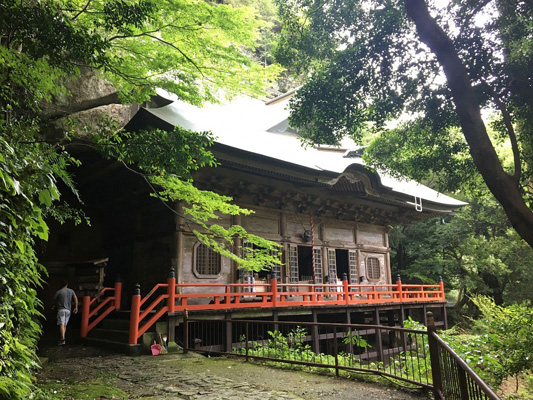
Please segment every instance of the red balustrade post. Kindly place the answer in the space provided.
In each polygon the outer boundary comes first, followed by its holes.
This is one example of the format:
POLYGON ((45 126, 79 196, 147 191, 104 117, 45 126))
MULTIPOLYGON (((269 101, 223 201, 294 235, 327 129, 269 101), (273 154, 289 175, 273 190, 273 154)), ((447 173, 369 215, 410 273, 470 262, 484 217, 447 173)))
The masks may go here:
POLYGON ((81 327, 81 331, 80 333, 81 337, 86 337, 88 333, 89 316, 90 310, 90 296, 83 296, 82 303, 81 327))
POLYGON ((398 295, 399 301, 403 301, 403 297, 402 286, 401 277, 398 273, 396 282, 398 295))
POLYGON ((224 299, 225 304, 230 304, 231 302, 231 287, 228 285, 226 285, 225 290, 225 295, 224 299))
POLYGON ((137 344, 138 333, 139 329, 140 304, 141 300, 140 291, 140 287, 138 283, 135 287, 134 294, 132 297, 131 310, 130 319, 129 342, 130 345, 134 345, 137 344))
POLYGON ((343 282, 342 280, 344 296, 345 304, 349 305, 349 290, 348 279, 346 274, 344 274, 343 277, 343 282))
POLYGON ((444 285, 442 276, 439 276, 439 296, 443 301, 445 300, 444 285))
POLYGON ((117 276, 114 287, 115 303, 115 308, 116 310, 120 310, 121 306, 121 304, 122 282, 120 280, 120 276, 117 276))
POLYGON ((277 280, 276 278, 272 278, 271 281, 272 303, 272 307, 277 307, 277 280))
POLYGON ((173 268, 170 269, 169 275, 167 279, 167 291, 168 295, 167 304, 168 312, 171 313, 175 312, 175 310, 176 286, 175 288, 176 283, 175 272, 173 268))

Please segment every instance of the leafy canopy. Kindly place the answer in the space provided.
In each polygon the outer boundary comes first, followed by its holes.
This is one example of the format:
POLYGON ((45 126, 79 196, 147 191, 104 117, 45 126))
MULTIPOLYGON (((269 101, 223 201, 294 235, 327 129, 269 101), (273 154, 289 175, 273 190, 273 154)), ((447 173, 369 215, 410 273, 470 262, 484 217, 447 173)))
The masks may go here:
POLYGON ((451 1, 446 9, 438 9, 434 1, 412 0, 333 1, 295 0, 277 0, 283 25, 282 38, 275 54, 281 62, 310 74, 309 80, 292 99, 290 121, 310 143, 336 144, 346 135, 360 142, 364 134, 376 136, 365 156, 369 164, 420 180, 436 174, 441 189, 458 190, 469 184, 477 169, 493 194, 503 206, 514 227, 533 246, 532 228, 533 121, 531 73, 533 62, 531 26, 532 9, 529 3, 521 0, 503 1, 451 1), (491 127, 498 133, 490 139, 480 115, 480 108, 492 108, 498 113, 491 127), (504 141, 512 148, 513 162, 506 164, 497 157, 498 145, 504 141), (430 14, 425 14, 428 3, 430 14))
MULTIPOLYGON (((58 185, 60 181, 76 193, 75 184, 70 174, 71 168, 79 163, 65 151, 66 140, 47 141, 47 115, 41 112, 45 103, 69 95, 64 82, 76 77, 81 69, 88 69, 112 82, 123 101, 144 102, 159 88, 167 89, 183 100, 199 105, 206 101, 214 101, 240 93, 258 94, 279 69, 276 65, 266 68, 253 64, 247 55, 255 45, 257 27, 260 23, 252 9, 196 0, 129 1, 119 0, 44 0, 0 1, 0 397, 10 399, 28 398, 32 389, 32 371, 37 365, 35 351, 40 329, 37 323, 40 304, 35 291, 46 272, 38 262, 34 249, 36 240, 48 240, 47 217, 82 220, 84 215, 61 201, 58 185)), ((136 137, 114 132, 112 123, 92 128, 91 133, 107 134, 112 128, 114 133, 96 142, 104 154, 127 163, 138 163, 137 170, 172 195, 174 189, 199 198, 201 204, 190 213, 209 229, 216 230, 200 218, 216 211, 248 212, 225 205, 228 199, 193 191, 190 174, 198 167, 215 163, 206 148, 210 140, 210 135, 185 131, 144 133, 136 137), (153 164, 144 163, 150 156, 153 164)))

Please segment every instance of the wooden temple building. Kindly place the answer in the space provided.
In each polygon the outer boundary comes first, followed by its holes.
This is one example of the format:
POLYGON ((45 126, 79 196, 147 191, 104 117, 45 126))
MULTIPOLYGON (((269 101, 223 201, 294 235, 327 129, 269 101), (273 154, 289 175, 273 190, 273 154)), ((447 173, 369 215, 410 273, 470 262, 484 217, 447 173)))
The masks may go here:
MULTIPOLYGON (((256 212, 248 216, 224 216, 217 222, 227 227, 237 223, 250 232, 281 244, 282 266, 254 273, 241 270, 236 263, 215 253, 199 241, 191 230, 195 229, 172 210, 180 210, 181 204, 166 205, 150 195, 150 188, 142 178, 117 162, 102 159, 95 153, 80 147, 75 154, 83 163, 75 172, 86 214, 91 218, 91 226, 73 227, 68 225, 54 226, 44 256, 44 264, 58 262, 75 265, 87 260, 107 259, 103 293, 98 297, 85 297, 83 306, 82 335, 99 341, 109 340, 111 331, 117 333, 113 341, 136 346, 157 321, 167 322, 169 338, 174 339, 184 312, 216 318, 267 318, 292 320, 299 318, 316 321, 400 323, 409 315, 425 316, 425 310, 432 307, 444 325, 446 320, 443 284, 407 285, 391 275, 388 235, 391 226, 447 214, 465 204, 412 181, 396 179, 366 168, 361 158, 361 149, 354 146, 303 148, 296 132, 288 126, 287 95, 267 102, 251 99, 240 99, 227 105, 215 105, 200 109, 184 103, 161 98, 139 109, 128 125, 128 129, 171 129, 177 125, 196 131, 212 131, 216 140, 211 150, 220 164, 217 168, 206 168, 195 173, 195 184, 200 188, 231 196, 235 203, 256 212), (118 275, 121 283, 113 283, 118 275)), ((246 247, 246 243, 236 243, 236 248, 246 247)))

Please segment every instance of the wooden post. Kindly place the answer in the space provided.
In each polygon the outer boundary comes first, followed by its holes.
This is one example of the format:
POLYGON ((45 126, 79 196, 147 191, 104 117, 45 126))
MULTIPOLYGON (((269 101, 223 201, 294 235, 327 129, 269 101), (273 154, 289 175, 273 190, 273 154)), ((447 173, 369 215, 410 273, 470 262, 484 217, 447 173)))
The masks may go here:
POLYGON ((167 303, 168 312, 170 313, 174 313, 175 311, 176 285, 176 283, 175 272, 173 268, 171 268, 167 279, 167 292, 168 296, 167 303))
POLYGON ((184 354, 188 353, 189 335, 189 330, 188 311, 184 309, 183 318, 183 325, 184 323, 183 330, 183 354, 184 354))
POLYGON ((117 275, 117 276, 114 287, 115 307, 116 310, 120 310, 121 306, 122 281, 121 283, 120 279, 120 275, 117 275))
MULTIPOLYGON (((320 342, 319 337, 318 326, 313 324, 312 329, 312 343, 313 351, 316 355, 320 353, 320 342)), ((313 322, 318 322, 318 319, 317 312, 315 309, 312 310, 313 322)))
POLYGON ((134 345, 137 344, 138 333, 139 329, 140 304, 141 299, 140 292, 140 285, 136 284, 134 292, 132 299, 130 319, 129 342, 130 345, 134 345))
POLYGON ((435 324, 434 317, 432 312, 428 312, 427 315, 428 326, 427 327, 430 358, 431 367, 432 371, 433 385, 434 398, 439 399, 441 398, 440 394, 442 393, 442 380, 439 357, 438 348, 438 343, 434 336, 436 329, 435 324))
MULTIPOLYGON (((272 318, 274 322, 278 322, 279 320, 279 314, 277 310, 274 310, 272 313, 272 318)), ((279 324, 275 323, 274 326, 274 331, 279 331, 279 324)))
POLYGON ((232 326, 231 317, 231 313, 226 313, 224 318, 228 321, 225 322, 225 347, 226 353, 231 353, 232 349, 232 326))
POLYGON ((272 298, 271 296, 272 307, 277 307, 277 280, 276 278, 272 278, 271 281, 271 286, 272 298))
MULTIPOLYGON (((380 329, 376 327, 376 335, 377 353, 378 361, 383 361, 383 351, 382 334, 381 329, 380 329)), ((380 315, 378 307, 375 307, 374 312, 374 325, 381 325, 380 316, 380 315)))
POLYGON ((339 376, 339 365, 338 352, 337 333, 337 328, 335 325, 333 333, 334 341, 334 346, 335 366, 335 373, 338 378, 339 376))
MULTIPOLYGON (((354 354, 353 342, 352 339, 351 335, 352 335, 351 327, 349 327, 347 331, 347 335, 350 335, 348 342, 348 351, 350 354, 354 354)), ((351 325, 351 313, 349 309, 347 309, 346 312, 346 324, 351 325)))
MULTIPOLYGON (((399 315, 399 319, 400 327, 404 328, 405 316, 405 310, 403 305, 400 306, 399 315)), ((401 331, 401 338, 403 350, 404 352, 407 351, 407 340, 406 335, 404 331, 401 331)))
POLYGON ((249 336, 248 338, 249 332, 249 324, 247 321, 245 324, 245 342, 246 358, 246 362, 250 361, 249 360, 249 336))
POLYGON ((344 273, 343 276, 343 282, 342 280, 344 296, 345 304, 348 305, 349 305, 349 291, 348 278, 346 273, 344 273))
POLYGON ((82 302, 81 324, 81 329, 80 336, 82 337, 86 337, 88 333, 89 316, 90 310, 90 296, 84 296, 82 302))
POLYGON ((447 312, 447 303, 443 304, 443 314, 444 326, 444 330, 448 330, 447 312))
POLYGON ((398 296, 398 298, 400 302, 403 301, 403 297, 402 286, 401 277, 398 273, 396 281, 398 296))
POLYGON ((442 301, 445 301, 444 286, 442 276, 439 276, 439 296, 442 301))

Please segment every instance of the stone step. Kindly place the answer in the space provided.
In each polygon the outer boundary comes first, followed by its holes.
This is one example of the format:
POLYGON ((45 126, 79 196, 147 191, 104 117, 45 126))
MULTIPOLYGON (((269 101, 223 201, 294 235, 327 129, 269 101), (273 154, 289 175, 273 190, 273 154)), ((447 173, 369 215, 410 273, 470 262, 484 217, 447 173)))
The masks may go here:
POLYGON ((127 342, 120 342, 98 338, 88 337, 84 339, 87 344, 97 347, 106 348, 117 352, 122 353, 133 356, 147 354, 147 350, 140 344, 132 345, 127 344, 127 342))
POLYGON ((130 322, 129 319, 119 319, 115 318, 114 314, 112 318, 108 317, 103 319, 94 329, 114 330, 129 331, 130 322))
POLYGON ((119 342, 124 343, 128 343, 129 335, 129 330, 111 329, 104 328, 98 327, 91 330, 88 334, 89 337, 99 339, 119 342))

